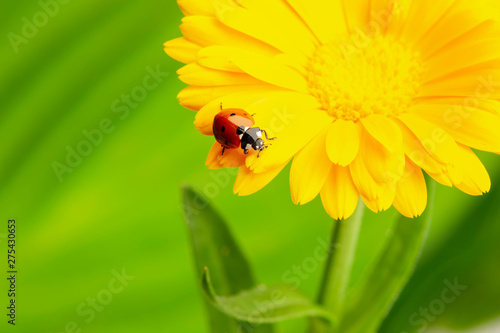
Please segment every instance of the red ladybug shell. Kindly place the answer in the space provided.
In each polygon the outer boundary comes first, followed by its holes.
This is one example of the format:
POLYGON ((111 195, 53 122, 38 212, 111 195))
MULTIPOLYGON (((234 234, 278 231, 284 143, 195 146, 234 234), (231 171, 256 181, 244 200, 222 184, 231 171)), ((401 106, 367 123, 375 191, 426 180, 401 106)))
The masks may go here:
POLYGON ((213 127, 214 138, 224 147, 230 149, 235 148, 239 148, 241 143, 240 137, 237 132, 238 127, 242 126, 246 128, 252 127, 255 123, 253 117, 248 113, 242 109, 225 109, 217 114, 214 118, 213 127))

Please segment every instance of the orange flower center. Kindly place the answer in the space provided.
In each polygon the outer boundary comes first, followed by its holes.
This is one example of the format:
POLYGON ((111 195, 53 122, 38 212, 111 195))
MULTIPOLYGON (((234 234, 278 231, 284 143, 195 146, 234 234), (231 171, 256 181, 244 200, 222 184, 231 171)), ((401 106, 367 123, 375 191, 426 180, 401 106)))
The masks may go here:
POLYGON ((418 92, 422 70, 422 66, 419 55, 396 41, 383 36, 368 37, 356 35, 350 37, 343 44, 331 43, 319 46, 309 63, 307 77, 309 90, 320 102, 324 110, 328 112, 332 117, 355 121, 371 114, 396 115, 406 111, 413 101, 418 92))

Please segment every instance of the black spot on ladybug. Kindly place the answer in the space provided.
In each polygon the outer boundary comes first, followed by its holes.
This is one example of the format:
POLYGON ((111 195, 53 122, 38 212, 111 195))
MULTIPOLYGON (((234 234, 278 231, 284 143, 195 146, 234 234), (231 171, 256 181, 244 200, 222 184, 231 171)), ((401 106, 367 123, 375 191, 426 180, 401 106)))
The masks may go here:
POLYGON ((237 114, 233 113, 230 115, 232 117, 236 115, 237 114))
POLYGON ((222 125, 221 132, 225 132, 225 127, 223 126, 222 125))
POLYGON ((228 141, 226 139, 225 141, 225 145, 228 145, 228 141))

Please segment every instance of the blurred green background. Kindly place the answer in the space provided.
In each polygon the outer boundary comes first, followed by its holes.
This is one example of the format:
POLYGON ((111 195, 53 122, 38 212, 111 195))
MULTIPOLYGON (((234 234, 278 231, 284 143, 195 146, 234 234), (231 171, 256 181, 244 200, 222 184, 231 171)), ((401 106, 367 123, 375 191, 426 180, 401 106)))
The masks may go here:
MULTIPOLYGON (((235 172, 207 170, 203 163, 214 139, 197 133, 193 126, 194 113, 179 106, 175 96, 183 86, 174 73, 181 65, 163 52, 162 42, 180 36, 179 25, 182 15, 174 1, 68 1, 64 4, 48 0, 39 2, 22 0, 0 2, 2 41, 1 45, 0 114, 0 240, 1 276, 0 285, 1 331, 34 332, 206 332, 203 308, 190 252, 187 231, 183 221, 179 184, 187 181, 208 197, 227 219, 262 283, 281 283, 286 274, 313 254, 319 239, 327 240, 331 222, 318 199, 304 207, 294 206, 290 200, 287 169, 265 189, 250 197, 236 197, 231 193, 235 172), (15 328, 7 324, 7 283, 6 277, 7 219, 17 219, 17 315, 15 328), (120 282, 115 276, 125 273, 128 278, 120 282), (156 80, 150 76, 152 71, 159 73, 156 80)), ((407 315, 433 300, 443 287, 443 280, 457 278, 468 286, 467 292, 429 324, 465 328, 494 318, 500 313, 499 248, 500 196, 496 191, 478 199, 439 185, 435 205, 435 220, 415 278, 386 324, 388 332, 408 324, 407 315)), ((387 229, 385 221, 395 214, 391 211, 380 214, 367 214, 354 274, 361 274, 387 229)), ((492 176, 495 189, 500 186, 500 158, 491 154, 480 154, 492 176)), ((322 269, 316 269, 300 281, 305 294, 314 297, 322 269)), ((302 332, 306 321, 299 320, 282 325, 282 332, 302 332)))

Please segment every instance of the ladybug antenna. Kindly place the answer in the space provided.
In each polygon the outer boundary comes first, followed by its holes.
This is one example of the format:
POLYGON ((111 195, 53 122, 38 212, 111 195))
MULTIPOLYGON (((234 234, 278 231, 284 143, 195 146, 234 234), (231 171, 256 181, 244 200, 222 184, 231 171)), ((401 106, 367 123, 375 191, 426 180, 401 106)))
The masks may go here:
POLYGON ((220 110, 222 111, 223 110, 222 105, 222 101, 220 104, 220 110))

